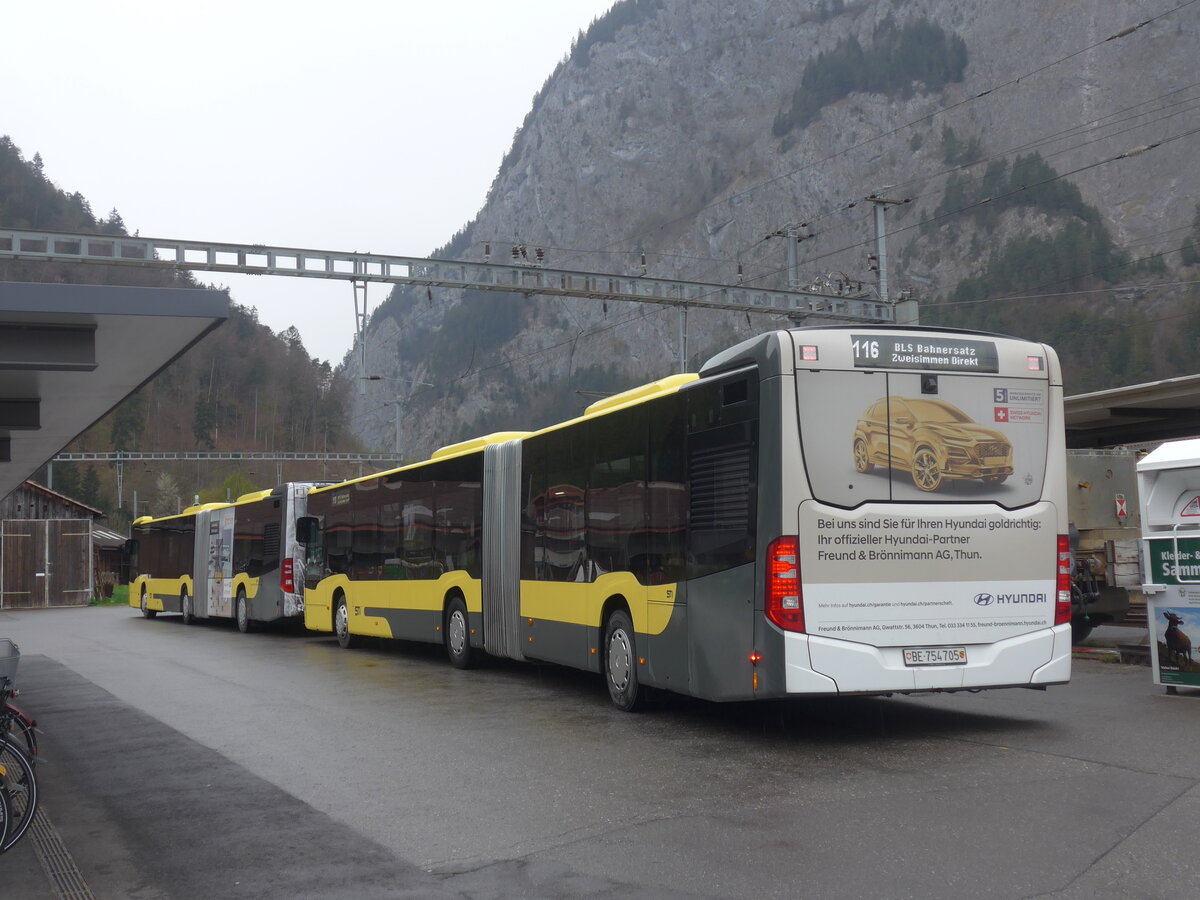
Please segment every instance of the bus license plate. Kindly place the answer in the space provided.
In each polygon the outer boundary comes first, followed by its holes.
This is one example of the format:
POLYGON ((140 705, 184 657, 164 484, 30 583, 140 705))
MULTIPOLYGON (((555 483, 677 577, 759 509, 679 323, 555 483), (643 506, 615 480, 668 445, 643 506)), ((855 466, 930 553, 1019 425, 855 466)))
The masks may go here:
POLYGON ((958 665, 967 663, 967 656, 965 647, 932 647, 930 648, 907 648, 903 650, 904 665, 909 666, 958 665))

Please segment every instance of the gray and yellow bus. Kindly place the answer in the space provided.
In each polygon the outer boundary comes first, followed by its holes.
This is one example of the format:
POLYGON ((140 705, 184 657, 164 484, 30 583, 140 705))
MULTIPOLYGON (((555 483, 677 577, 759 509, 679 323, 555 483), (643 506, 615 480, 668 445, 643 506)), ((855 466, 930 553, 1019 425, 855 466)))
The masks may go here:
POLYGON ((479 654, 553 662, 602 674, 615 705, 632 710, 648 686, 715 700, 817 695, 970 690, 1065 683, 1070 677, 1070 585, 1061 371, 1055 352, 1046 345, 998 335, 905 327, 841 326, 776 330, 716 355, 695 375, 679 375, 594 403, 581 417, 534 432, 506 432, 443 448, 420 463, 312 491, 297 533, 305 548, 305 625, 335 634, 344 647, 367 635, 443 643, 453 664, 466 668, 479 654))
POLYGON ((302 550, 296 540, 296 522, 305 512, 308 493, 314 483, 286 483, 273 489, 243 495, 232 503, 212 503, 190 507, 178 515, 158 518, 145 517, 134 520, 129 548, 131 565, 129 603, 150 618, 161 612, 178 612, 189 625, 194 618, 231 618, 242 632, 249 631, 255 623, 299 618, 303 612, 303 585, 297 576, 302 550))

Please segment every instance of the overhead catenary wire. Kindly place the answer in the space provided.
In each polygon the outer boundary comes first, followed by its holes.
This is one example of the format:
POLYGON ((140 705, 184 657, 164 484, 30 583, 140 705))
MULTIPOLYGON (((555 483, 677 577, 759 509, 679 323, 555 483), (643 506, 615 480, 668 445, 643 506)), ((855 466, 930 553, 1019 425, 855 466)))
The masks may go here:
MULTIPOLYGON (((1076 168, 1015 189, 983 198, 958 208, 934 215, 921 222, 900 226, 885 233, 885 237, 891 237, 931 223, 958 215, 991 203, 1003 200, 1029 190, 1108 164, 1141 155, 1165 145, 1200 133, 1200 127, 1152 143, 1132 148, 1110 157, 1080 166, 1076 168)), ((871 244, 875 240, 871 238, 849 244, 808 259, 810 263, 871 244)), ((786 269, 779 268, 767 275, 778 274, 786 269)))
POLYGON ((1001 295, 975 300, 953 300, 923 303, 921 309, 944 308, 956 308, 984 304, 993 304, 1010 301, 1078 297, 1103 294, 1111 294, 1118 290, 1140 289, 1151 290, 1200 284, 1200 280, 1175 281, 1082 290, 1009 295, 1001 295))
MULTIPOLYGON (((966 306, 1015 300, 1111 294, 1118 291, 1134 289, 1143 290, 1192 285, 1200 282, 1189 280, 1179 280, 1166 282, 1124 284, 1103 288, 1055 292, 1011 294, 1003 294, 975 300, 947 300, 922 303, 922 309, 947 308, 961 308, 966 306)), ((1038 291, 1065 283, 1093 277, 1100 277, 1112 271, 1129 268, 1174 253, 1182 252, 1180 247, 1174 247, 1130 259, 1124 262, 1046 282, 1028 290, 1038 291)), ((1159 236, 1191 229, 1191 224, 1168 229, 1155 235, 1159 236)), ((1130 242, 1120 247, 1140 246, 1142 242, 1130 242)))
MULTIPOLYGON (((891 186, 890 190, 907 187, 920 182, 931 180, 961 172, 1042 146, 1060 137, 1085 130, 1094 122, 1102 121, 1106 116, 1073 126, 1047 137, 1034 140, 1018 146, 983 157, 977 160, 891 186)), ((1112 139, 1123 134, 1158 123, 1179 114, 1200 108, 1200 97, 1178 102, 1192 104, 1189 108, 1176 111, 1156 119, 1140 122, 1128 128, 1096 137, 1061 149, 1052 154, 1042 156, 1043 160, 1050 160, 1098 142, 1112 139)), ((854 200, 808 218, 807 224, 811 225, 854 208, 862 201, 854 200)), ((905 202, 915 202, 925 195, 921 194, 905 198, 905 202)), ((1172 91, 1146 102, 1150 103, 1179 91, 1172 91)), ((1142 117, 1151 113, 1140 113, 1119 122, 1142 117)), ((777 270, 772 269, 770 274, 775 274, 777 270)), ((1119 112, 1134 108, 1130 106, 1119 112)), ((1188 87, 1197 87, 1199 82, 1188 87)))
MULTIPOLYGON (((1018 85, 1032 77, 1112 41, 1131 35, 1159 20, 1194 4, 1197 0, 1188 1, 1119 30, 1111 35, 947 106, 943 107, 889 130, 869 137, 851 146, 750 186, 728 197, 716 200, 660 225, 657 230, 693 217, 706 210, 748 196, 757 190, 836 159, 841 156, 971 103, 1005 88, 1018 85)), ((1061 135, 1089 127, 1091 121, 1101 121, 1142 105, 1152 103, 1194 86, 1193 84, 1114 112, 1097 120, 1086 121, 1021 147, 1011 149, 1005 153, 1020 152, 1061 135)), ((760 239, 727 258, 696 256, 697 261, 726 265, 749 262, 743 258, 765 242, 760 239)), ((617 248, 615 243, 594 249, 556 248, 561 252, 579 255, 588 254, 620 255, 635 252, 617 248)), ((853 208, 861 201, 855 200, 841 205, 835 209, 804 217, 809 224, 853 208)), ((662 258, 689 258, 687 254, 674 254, 646 251, 662 258)), ((944 173, 935 173, 914 180, 928 180, 944 173)), ((643 232, 622 239, 630 240, 650 233, 643 232)), ((967 168, 978 161, 955 168, 967 168)), ((911 181, 891 188, 907 186, 911 181)), ((768 274, 778 274, 775 269, 768 274)))
MULTIPOLYGON (((944 107, 888 131, 880 133, 831 155, 758 183, 728 197, 700 207, 672 221, 681 221, 720 204, 732 201, 794 175, 897 133, 903 130, 954 110, 991 94, 998 90, 1019 84, 1022 80, 1061 64, 1101 45, 1130 35, 1155 21, 1194 4, 1197 0, 1188 1, 1119 31, 1108 37, 1073 52, 949 106, 944 107)), ((619 328, 652 315, 662 315, 663 309, 650 313, 646 312, 606 323, 604 326, 574 335, 568 340, 461 375, 451 382, 456 382, 477 376, 483 372, 505 367, 573 344, 581 336, 589 336, 619 328)), ((1146 145, 1110 158, 1060 174, 1056 178, 1067 177, 1103 164, 1146 152, 1177 137, 1146 145)), ((741 254, 729 258, 694 256, 686 254, 672 254, 647 251, 654 255, 667 258, 691 258, 697 261, 727 264, 741 258, 741 254)), ((968 211, 976 206, 997 200, 1053 180, 1053 178, 1034 185, 1026 185, 1016 191, 970 204, 959 210, 945 213, 940 218, 968 211)), ((614 249, 615 245, 610 244, 607 248, 589 250, 558 248, 560 252, 579 254, 589 253, 620 254, 632 251, 614 249)), ((859 241, 806 260, 810 263, 866 245, 870 241, 859 241)), ((760 281, 783 272, 785 268, 776 268, 766 272, 743 276, 743 284, 760 281)), ((853 201, 821 215, 828 216, 838 214, 854 207, 860 201, 853 201)), ((918 225, 908 225, 888 232, 888 236, 906 231, 918 225)), ((1088 127, 1088 122, 1063 130, 1066 134, 1088 127)), ((1033 143, 1006 152, 1020 152, 1038 144, 1033 143)), ((1044 143, 1060 135, 1056 133, 1039 140, 1044 143)), ((748 253, 763 242, 758 241, 742 253, 748 253)), ((1108 119, 1124 110, 1100 118, 1108 119)), ((432 393, 433 388, 416 394, 432 393)), ((807 217, 810 223, 819 217, 807 217)), ((672 222, 659 226, 659 231, 672 222)), ((1164 96, 1186 89, 1180 88, 1164 96)), ((925 180, 939 176, 925 176, 925 180)))
MULTIPOLYGON (((750 186, 727 197, 710 202, 657 226, 657 231, 690 219, 707 210, 723 204, 731 204, 760 190, 835 160, 839 157, 965 106, 1004 89, 1019 85, 1024 81, 1110 42, 1127 37, 1155 22, 1193 5, 1200 0, 1187 0, 1185 2, 1124 28, 1104 38, 947 106, 940 108, 889 130, 870 136, 847 147, 750 186)), ((649 231, 625 238, 644 237, 649 231)))
MULTIPOLYGON (((1133 157, 1199 132, 1199 128, 1163 140, 1150 145, 1144 145, 1077 168, 1028 185, 1024 185, 1011 191, 978 201, 936 217, 940 219, 965 212, 991 202, 1004 199, 1020 193, 1103 165, 1133 157)), ((617 320, 595 329, 574 335, 569 339, 524 355, 472 371, 450 380, 447 384, 458 383, 470 377, 532 358, 575 343, 582 336, 590 336, 612 330, 639 319, 645 319, 649 314, 644 312, 640 315, 636 315, 617 320)), ((888 232, 888 236, 919 227, 925 222, 904 226, 888 232)), ((824 254, 820 258, 828 257, 870 242, 866 241, 824 254)), ((431 393, 433 389, 414 392, 413 397, 431 393)), ((780 269, 768 274, 777 274, 784 269, 780 269)))

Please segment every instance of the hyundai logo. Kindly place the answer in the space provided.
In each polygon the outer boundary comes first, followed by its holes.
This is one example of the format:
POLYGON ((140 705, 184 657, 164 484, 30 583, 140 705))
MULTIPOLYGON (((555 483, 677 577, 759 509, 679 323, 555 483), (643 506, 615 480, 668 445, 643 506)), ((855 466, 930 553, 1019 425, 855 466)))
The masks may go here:
POLYGON ((974 600, 975 604, 981 606, 989 606, 993 601, 993 595, 986 593, 980 593, 975 595, 974 600))

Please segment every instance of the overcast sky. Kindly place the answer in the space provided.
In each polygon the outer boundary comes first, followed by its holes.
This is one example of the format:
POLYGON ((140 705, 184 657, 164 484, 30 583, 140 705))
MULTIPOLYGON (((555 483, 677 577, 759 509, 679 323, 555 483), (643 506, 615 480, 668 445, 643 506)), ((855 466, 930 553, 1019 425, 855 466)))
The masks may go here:
MULTIPOLYGON (((286 0, 208 0, 204 3, 59 0, 53 3, 4 3, 0 78, 5 86, 0 127, 29 159, 40 152, 46 176, 65 191, 83 193, 99 217, 116 207, 128 228, 145 236, 422 256, 443 244, 478 211, 499 164, 536 93, 582 31, 615 0, 392 0, 286 0)), ((337 363, 351 344, 354 330, 353 293, 349 282, 197 274, 230 286, 234 301, 258 308, 261 321, 277 331, 296 324, 311 355, 337 363)), ((369 287, 372 309, 386 297, 386 285, 369 287)))

